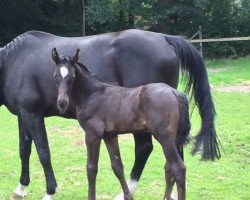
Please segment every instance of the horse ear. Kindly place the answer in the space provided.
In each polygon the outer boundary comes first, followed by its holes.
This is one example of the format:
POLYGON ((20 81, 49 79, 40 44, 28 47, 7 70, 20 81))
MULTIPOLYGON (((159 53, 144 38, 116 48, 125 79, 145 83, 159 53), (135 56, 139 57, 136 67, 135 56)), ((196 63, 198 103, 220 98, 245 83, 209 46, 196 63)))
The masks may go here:
POLYGON ((53 47, 52 52, 52 60, 56 63, 58 63, 59 59, 58 53, 55 47, 54 49, 53 47))
POLYGON ((76 62, 78 62, 80 58, 80 49, 77 49, 77 50, 74 56, 73 55, 73 60, 76 62))

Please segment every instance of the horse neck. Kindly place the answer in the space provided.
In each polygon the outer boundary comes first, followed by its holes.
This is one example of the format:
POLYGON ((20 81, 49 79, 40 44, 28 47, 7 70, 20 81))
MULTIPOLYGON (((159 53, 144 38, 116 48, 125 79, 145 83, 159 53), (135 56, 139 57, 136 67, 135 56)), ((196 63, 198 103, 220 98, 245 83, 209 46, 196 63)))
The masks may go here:
POLYGON ((77 106, 78 103, 82 103, 82 101, 87 101, 90 96, 94 93, 100 91, 105 87, 104 84, 103 84, 95 78, 88 74, 83 72, 77 65, 75 68, 75 71, 76 77, 72 90, 72 94, 71 92, 72 99, 77 106))

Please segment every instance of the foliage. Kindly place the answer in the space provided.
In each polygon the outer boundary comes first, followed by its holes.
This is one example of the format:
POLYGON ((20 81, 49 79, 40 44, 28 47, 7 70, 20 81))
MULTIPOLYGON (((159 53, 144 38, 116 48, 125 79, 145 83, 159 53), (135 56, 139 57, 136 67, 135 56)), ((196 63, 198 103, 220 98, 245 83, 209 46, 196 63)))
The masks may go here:
MULTIPOLYGON (((86 31, 87 35, 99 34, 100 33, 118 31, 130 28, 136 28, 160 32, 177 35, 183 35, 189 38, 198 30, 199 26, 202 26, 203 38, 250 36, 250 5, 249 0, 212 0, 147 0, 85 0, 86 8, 86 31)), ((35 29, 66 36, 80 36, 81 18, 82 9, 81 11, 80 0, 0 0, 0 22, 1 26, 0 33, 0 46, 4 45, 16 36, 28 30, 35 29)), ((249 40, 246 42, 234 42, 212 43, 204 44, 204 53, 206 57, 236 57, 249 54, 250 50, 249 40)))

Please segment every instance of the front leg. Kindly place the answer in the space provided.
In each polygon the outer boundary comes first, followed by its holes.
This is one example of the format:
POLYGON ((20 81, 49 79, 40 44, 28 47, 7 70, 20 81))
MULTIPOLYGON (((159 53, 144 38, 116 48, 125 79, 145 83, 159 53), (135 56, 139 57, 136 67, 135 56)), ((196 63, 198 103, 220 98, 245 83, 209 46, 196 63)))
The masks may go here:
POLYGON ((100 148, 101 138, 91 131, 84 131, 86 132, 85 143, 86 141, 87 151, 87 169, 88 185, 89 183, 88 190, 88 200, 95 200, 96 198, 96 178, 98 170, 98 165, 100 148))
POLYGON ((22 121, 21 121, 20 117, 18 117, 19 133, 19 147, 21 163, 21 173, 20 182, 16 189, 14 190, 13 197, 14 199, 19 198, 25 197, 27 194, 24 188, 28 186, 30 182, 29 167, 29 161, 31 152, 31 148, 32 140, 28 132, 23 125, 22 121))
POLYGON ((133 198, 130 192, 127 184, 125 178, 124 174, 123 165, 121 159, 119 148, 118 140, 117 136, 112 136, 114 137, 105 138, 104 141, 106 145, 110 157, 111 163, 112 168, 122 187, 124 195, 124 199, 127 200, 132 200, 133 198))
POLYGON ((51 162, 50 153, 48 142, 47 135, 44 122, 44 118, 42 114, 38 113, 32 113, 24 109, 21 109, 20 114, 20 118, 21 116, 22 123, 25 128, 29 133, 33 140, 35 144, 36 148, 39 158, 44 170, 46 181, 47 189, 47 193, 44 198, 44 200, 52 199, 55 193, 57 185, 54 174, 51 162))

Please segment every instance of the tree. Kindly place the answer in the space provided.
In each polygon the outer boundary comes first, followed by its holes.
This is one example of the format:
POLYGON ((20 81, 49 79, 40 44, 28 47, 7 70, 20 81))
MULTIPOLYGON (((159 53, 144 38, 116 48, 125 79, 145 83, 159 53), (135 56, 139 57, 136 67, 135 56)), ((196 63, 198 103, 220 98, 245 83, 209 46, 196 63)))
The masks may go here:
POLYGON ((85 34, 85 0, 80 0, 81 8, 81 36, 85 36, 86 32, 85 34))

